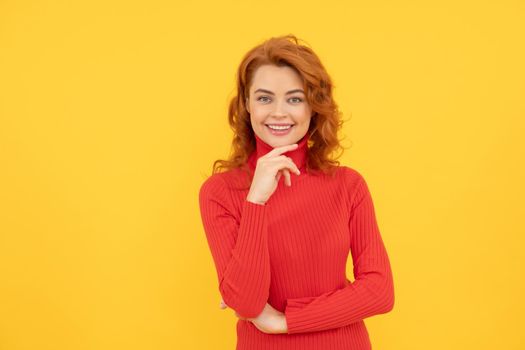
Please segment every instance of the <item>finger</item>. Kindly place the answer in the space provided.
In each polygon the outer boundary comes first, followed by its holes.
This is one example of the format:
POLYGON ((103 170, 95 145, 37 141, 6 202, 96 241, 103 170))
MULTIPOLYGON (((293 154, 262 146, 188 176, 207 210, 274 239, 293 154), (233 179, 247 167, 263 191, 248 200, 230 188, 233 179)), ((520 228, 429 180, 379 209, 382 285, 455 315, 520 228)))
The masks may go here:
POLYGON ((287 165, 289 165, 290 170, 297 174, 298 175, 300 174, 300 170, 299 169, 292 159, 293 158, 291 158, 287 156, 282 155, 277 158, 285 160, 287 165))
POLYGON ((283 155, 271 159, 276 162, 278 167, 282 168, 283 167, 287 167, 296 174, 300 176, 300 171, 296 164, 295 164, 291 158, 283 155))
POLYGON ((284 169, 282 170, 284 177, 285 175, 285 183, 287 186, 291 186, 291 178, 290 173, 288 169, 284 169))
POLYGON ((295 164, 291 158, 287 157, 290 165, 290 170, 291 170, 298 175, 300 175, 301 172, 300 171, 296 164, 295 164))
POLYGON ((262 157, 268 158, 280 155, 285 152, 292 150, 298 147, 298 144, 296 143, 292 144, 278 147, 275 148, 262 157))
POLYGON ((223 309, 227 308, 227 305, 226 304, 222 299, 220 303, 220 308, 223 309))

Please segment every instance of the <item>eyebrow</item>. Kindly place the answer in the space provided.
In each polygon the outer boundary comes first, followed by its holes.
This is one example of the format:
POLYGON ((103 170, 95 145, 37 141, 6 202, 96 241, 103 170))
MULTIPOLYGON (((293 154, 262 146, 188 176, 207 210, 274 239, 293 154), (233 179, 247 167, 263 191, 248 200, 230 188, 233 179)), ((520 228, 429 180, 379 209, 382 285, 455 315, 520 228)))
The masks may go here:
MULTIPOLYGON (((254 94, 258 92, 262 92, 267 93, 273 95, 275 95, 272 91, 260 88, 256 90, 255 89, 254 94)), ((291 90, 285 93, 288 94, 286 95, 294 93, 299 92, 304 94, 304 91, 301 89, 293 89, 295 90, 291 90)))

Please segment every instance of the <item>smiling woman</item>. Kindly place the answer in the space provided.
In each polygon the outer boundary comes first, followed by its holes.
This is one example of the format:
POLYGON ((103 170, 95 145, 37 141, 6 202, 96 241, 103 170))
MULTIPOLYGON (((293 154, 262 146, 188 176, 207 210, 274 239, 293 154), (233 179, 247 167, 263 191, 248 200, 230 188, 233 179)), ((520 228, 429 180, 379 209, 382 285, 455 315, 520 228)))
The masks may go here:
POLYGON ((294 68, 287 66, 278 66, 267 64, 261 66, 255 71, 249 91, 249 95, 246 99, 246 109, 250 115, 250 119, 253 130, 263 141, 274 147, 294 143, 303 137, 309 129, 312 111, 310 106, 304 97, 303 83, 300 75, 294 68))
POLYGON ((204 229, 217 273, 219 291, 222 297, 221 308, 233 309, 237 317, 237 349, 372 349, 364 318, 391 311, 394 304, 394 285, 389 258, 377 224, 373 201, 366 180, 360 172, 339 162, 330 156, 340 147, 337 133, 342 124, 339 111, 333 98, 331 80, 315 53, 292 35, 269 39, 248 52, 239 66, 236 97, 230 102, 229 121, 234 133, 231 157, 227 160, 216 160, 212 175, 204 181, 199 192, 199 202, 204 229), (355 282, 351 282, 346 275, 346 262, 350 253, 353 260, 355 282))

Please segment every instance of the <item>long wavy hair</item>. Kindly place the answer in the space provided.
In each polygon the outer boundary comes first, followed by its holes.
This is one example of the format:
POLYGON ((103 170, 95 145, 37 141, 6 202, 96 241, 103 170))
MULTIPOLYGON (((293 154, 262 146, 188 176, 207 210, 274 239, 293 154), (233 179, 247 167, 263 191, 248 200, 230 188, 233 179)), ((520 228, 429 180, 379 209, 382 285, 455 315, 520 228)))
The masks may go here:
POLYGON ((262 65, 270 64, 278 66, 288 66, 295 69, 302 78, 307 101, 312 108, 312 117, 309 128, 309 140, 306 170, 310 173, 322 172, 332 175, 336 167, 340 165, 338 159, 344 150, 337 136, 339 130, 344 122, 341 118, 342 114, 333 98, 333 82, 318 57, 311 48, 300 43, 305 41, 298 39, 295 35, 290 34, 282 36, 273 37, 256 46, 246 53, 238 68, 237 75, 237 95, 232 98, 229 103, 228 118, 229 124, 234 133, 229 159, 218 159, 213 164, 212 174, 237 168, 244 170, 253 175, 247 165, 248 156, 255 150, 256 142, 250 119, 250 115, 246 108, 246 100, 249 96, 249 91, 255 71, 262 65), (336 151, 340 151, 336 157, 332 156, 336 151))

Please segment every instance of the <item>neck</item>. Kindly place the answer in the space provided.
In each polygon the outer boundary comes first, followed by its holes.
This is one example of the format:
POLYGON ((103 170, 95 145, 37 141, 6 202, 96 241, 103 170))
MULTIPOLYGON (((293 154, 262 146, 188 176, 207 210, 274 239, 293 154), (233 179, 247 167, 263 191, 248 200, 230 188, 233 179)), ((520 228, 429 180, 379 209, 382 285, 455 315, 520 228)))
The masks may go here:
MULTIPOLYGON (((307 158, 308 154, 308 145, 309 133, 307 132, 303 138, 298 141, 298 148, 282 153, 284 155, 291 158, 296 165, 303 174, 306 169, 307 158)), ((248 162, 251 169, 255 169, 257 160, 262 156, 274 149, 275 148, 271 146, 258 137, 255 133, 256 143, 256 148, 249 157, 248 162)))

